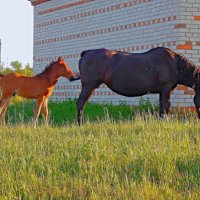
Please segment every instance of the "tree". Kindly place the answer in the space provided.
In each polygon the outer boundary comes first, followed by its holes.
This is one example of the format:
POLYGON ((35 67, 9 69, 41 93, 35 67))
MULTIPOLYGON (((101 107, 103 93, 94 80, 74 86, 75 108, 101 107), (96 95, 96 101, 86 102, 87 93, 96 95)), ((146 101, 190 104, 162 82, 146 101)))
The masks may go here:
POLYGON ((4 63, 3 63, 1 68, 0 71, 0 72, 4 74, 8 74, 14 71, 9 67, 4 65, 4 63))
POLYGON ((27 76, 32 76, 33 75, 33 71, 29 63, 28 62, 25 66, 25 68, 21 70, 21 74, 22 73, 27 76))
POLYGON ((16 61, 12 61, 10 65, 12 66, 15 72, 20 72, 20 71, 22 68, 22 63, 20 63, 17 59, 16 61))
POLYGON ((4 70, 4 63, 0 63, 0 72, 3 72, 4 70))
POLYGON ((29 63, 26 64, 24 68, 22 65, 22 63, 20 63, 17 59, 16 61, 12 61, 10 65, 12 66, 12 68, 7 66, 5 68, 4 63, 0 64, 0 73, 7 74, 14 72, 22 74, 28 76, 32 76, 33 74, 33 70, 29 63))
POLYGON ((14 71, 13 70, 11 68, 7 67, 3 70, 3 74, 8 74, 14 71))

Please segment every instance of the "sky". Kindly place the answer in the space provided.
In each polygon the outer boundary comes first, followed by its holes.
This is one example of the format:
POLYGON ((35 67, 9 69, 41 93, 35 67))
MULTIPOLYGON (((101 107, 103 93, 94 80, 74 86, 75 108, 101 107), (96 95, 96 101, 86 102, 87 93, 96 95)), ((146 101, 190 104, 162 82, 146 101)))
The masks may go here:
POLYGON ((28 0, 0 0, 0 38, 2 42, 1 59, 5 66, 10 66, 11 61, 19 60, 23 65, 23 66, 28 63, 32 66, 33 62, 33 8, 31 4, 28 0))

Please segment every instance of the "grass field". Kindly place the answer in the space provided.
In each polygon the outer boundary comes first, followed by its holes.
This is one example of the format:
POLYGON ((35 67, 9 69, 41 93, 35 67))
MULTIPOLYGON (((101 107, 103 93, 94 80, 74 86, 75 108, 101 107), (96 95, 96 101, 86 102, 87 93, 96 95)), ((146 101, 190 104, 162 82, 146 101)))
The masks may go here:
POLYGON ((171 114, 168 118, 161 120, 156 115, 152 115, 148 112, 148 104, 142 105, 137 108, 122 105, 116 107, 111 105, 101 106, 89 104, 86 109, 86 113, 87 123, 82 127, 78 127, 75 122, 75 102, 71 101, 58 104, 50 103, 50 126, 46 127, 41 124, 38 128, 33 128, 31 121, 31 117, 33 113, 33 102, 14 104, 9 108, 8 117, 8 128, 0 128, 0 199, 117 199, 134 199, 138 200, 155 199, 199 199, 200 195, 200 124, 195 115, 186 113, 180 116, 171 114), (22 110, 20 115, 18 110, 22 110))
MULTIPOLYGON (((91 122, 99 121, 104 120, 108 118, 117 121, 122 119, 127 120, 134 118, 137 113, 158 112, 158 106, 155 104, 151 104, 150 102, 141 100, 137 107, 133 107, 122 104, 117 106, 111 105, 113 104, 101 105, 88 103, 85 110, 85 121, 89 120, 91 122)), ((70 101, 60 102, 61 103, 51 102, 49 104, 49 113, 50 117, 49 121, 50 125, 55 126, 63 126, 71 124, 76 122, 76 103, 75 99, 70 101)), ((33 118, 35 109, 35 101, 29 101, 21 102, 21 98, 20 101, 16 103, 16 101, 10 105, 7 114, 7 121, 8 125, 14 125, 28 123, 32 123, 33 118)), ((40 124, 44 123, 43 122, 42 115, 41 113, 40 120, 40 124)))

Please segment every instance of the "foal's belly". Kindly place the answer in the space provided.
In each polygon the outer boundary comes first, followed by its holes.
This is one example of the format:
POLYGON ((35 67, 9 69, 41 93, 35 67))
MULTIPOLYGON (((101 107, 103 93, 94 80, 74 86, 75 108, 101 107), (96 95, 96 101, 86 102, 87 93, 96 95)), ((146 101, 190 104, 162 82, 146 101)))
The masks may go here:
POLYGON ((45 88, 45 89, 38 87, 28 88, 30 87, 26 86, 24 87, 18 88, 16 91, 16 95, 20 96, 24 98, 32 99, 36 99, 46 96, 52 92, 50 91, 49 90, 45 88))

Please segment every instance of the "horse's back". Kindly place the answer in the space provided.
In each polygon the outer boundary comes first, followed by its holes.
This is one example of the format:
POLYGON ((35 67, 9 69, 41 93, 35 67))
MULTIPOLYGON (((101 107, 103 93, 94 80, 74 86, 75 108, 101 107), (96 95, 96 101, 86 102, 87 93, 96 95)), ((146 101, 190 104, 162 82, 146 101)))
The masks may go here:
POLYGON ((148 67, 149 68, 154 68, 151 70, 161 70, 162 67, 164 71, 165 70, 174 70, 171 68, 175 68, 175 67, 177 63, 176 53, 174 52, 170 49, 163 47, 158 47, 143 53, 132 53, 113 50, 105 49, 98 49, 83 51, 81 54, 81 58, 79 62, 79 67, 80 71, 82 71, 86 70, 93 68, 92 72, 93 71, 100 69, 104 71, 108 69, 109 67, 117 69, 117 66, 121 68, 121 70, 131 69, 144 68, 148 67))
POLYGON ((111 89, 117 93, 127 96, 134 96, 144 94, 148 92, 159 92, 165 84, 175 85, 177 81, 178 74, 176 58, 176 54, 171 50, 167 48, 159 47, 143 53, 130 53, 112 50, 104 49, 98 49, 90 50, 83 52, 79 65, 81 76, 82 82, 86 82, 90 83, 95 82, 95 85, 99 84, 104 83, 111 89))
MULTIPOLYGON (((92 49, 81 52, 81 59, 79 60, 93 60, 98 58, 99 56, 101 59, 104 58, 106 60, 113 58, 113 56, 120 56, 121 59, 124 59, 129 57, 142 59, 155 58, 155 56, 158 60, 160 55, 161 58, 166 58, 167 56, 173 58, 176 56, 176 53, 170 49, 169 48, 161 47, 157 47, 142 53, 132 53, 120 51, 112 50, 103 48, 99 49, 92 49)), ((103 59, 102 61, 104 61, 103 59)))

